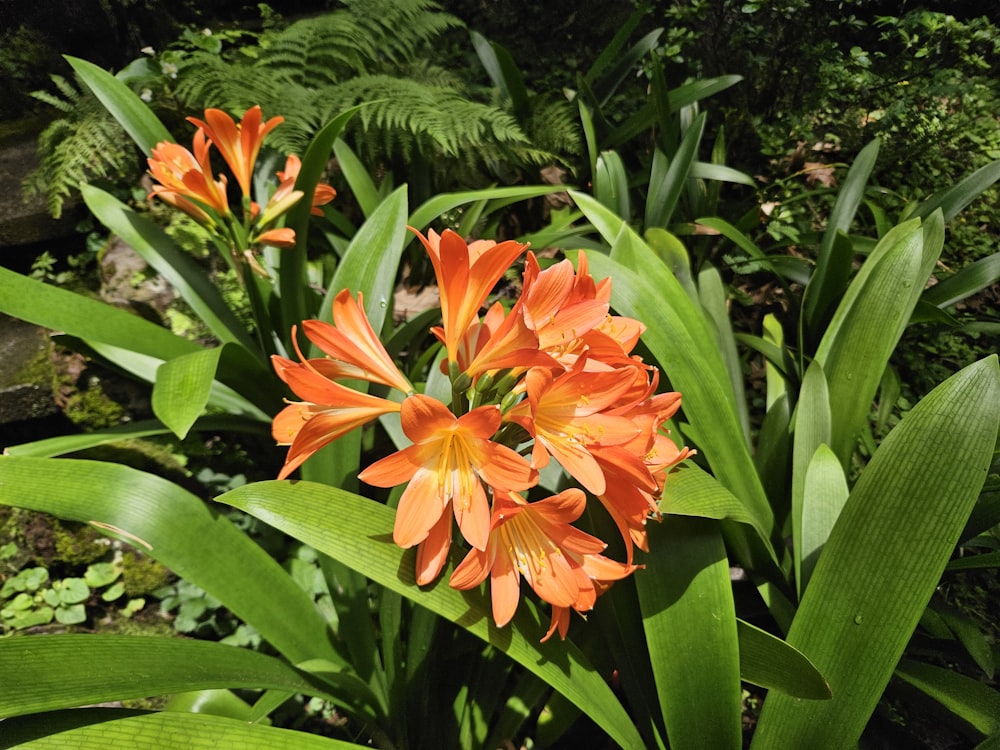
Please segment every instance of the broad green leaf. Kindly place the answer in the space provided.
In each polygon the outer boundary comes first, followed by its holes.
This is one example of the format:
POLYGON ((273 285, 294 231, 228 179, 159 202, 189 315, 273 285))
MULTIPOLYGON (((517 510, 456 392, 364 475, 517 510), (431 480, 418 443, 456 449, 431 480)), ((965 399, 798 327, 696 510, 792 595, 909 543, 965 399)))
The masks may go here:
POLYGON ((631 207, 629 194, 628 177, 624 164, 618 153, 612 150, 602 151, 597 160, 596 169, 593 180, 593 190, 595 199, 617 215, 627 220, 631 218, 631 207))
POLYGON ((548 185, 547 186, 501 187, 451 193, 442 193, 427 200, 413 211, 407 222, 411 226, 422 231, 443 214, 458 207, 484 199, 492 200, 510 198, 524 200, 566 190, 564 185, 548 185))
POLYGON ((81 192, 88 207, 101 222, 125 241, 151 266, 167 279, 197 315, 220 341, 236 343, 251 351, 257 351, 257 346, 243 324, 237 319, 203 269, 161 229, 104 191, 89 185, 82 185, 81 192))
MULTIPOLYGON (((249 723, 256 723, 253 713, 255 708, 228 689, 204 689, 174 694, 168 701, 163 710, 185 713, 196 713, 235 719, 249 723)), ((265 725, 269 724, 270 720, 265 717, 259 722, 265 725)), ((276 691, 286 695, 290 695, 281 691, 276 691)))
POLYGON ((470 30, 470 38, 474 48, 494 87, 501 91, 501 102, 509 102, 512 110, 519 119, 530 115, 528 93, 521 75, 509 53, 503 46, 489 40, 475 30, 470 30))
POLYGON ((1000 567, 1000 551, 981 553, 951 560, 946 567, 947 570, 963 570, 989 568, 1000 567))
POLYGON ((183 439, 198 418, 204 411, 210 395, 221 351, 221 346, 184 355, 165 362, 158 367, 152 394, 152 408, 155 415, 178 437, 183 439))
MULTIPOLYGON (((809 555, 803 551, 803 510, 805 498, 807 472, 820 445, 830 445, 832 418, 828 387, 822 365, 814 360, 807 369, 799 393, 799 398, 794 417, 793 451, 792 458, 792 495, 791 504, 793 555, 796 577, 796 591, 800 598, 804 588, 802 560, 809 555)), ((822 535, 822 542, 826 540, 831 523, 822 535)))
POLYGON ((803 299, 803 326, 805 331, 815 331, 828 312, 843 294, 849 276, 852 258, 848 243, 843 251, 837 247, 838 237, 848 232, 863 198, 867 183, 876 161, 880 145, 879 140, 874 140, 859 152, 842 185, 819 247, 815 271, 803 299))
POLYGON ((758 184, 748 174, 723 164, 719 164, 696 161, 691 165, 689 176, 693 178, 741 184, 755 188, 758 184))
POLYGON ((944 222, 948 222, 952 219, 1000 178, 1000 160, 989 163, 962 179, 958 184, 934 194, 917 208, 911 216, 925 219, 929 217, 939 208, 943 211, 944 222))
POLYGON ((739 652, 734 603, 725 546, 716 523, 706 519, 670 516, 648 530, 651 553, 645 556, 646 571, 635 579, 657 691, 670 745, 679 748, 700 747, 724 749, 741 747, 739 652))
POLYGON ((712 323, 717 337, 718 346, 728 372, 738 417, 748 444, 750 440, 750 422, 744 391, 745 387, 741 363, 737 350, 728 310, 726 289, 720 274, 713 266, 706 264, 698 275, 698 287, 701 306, 708 320, 712 323))
POLYGON ((670 108, 674 111, 678 111, 683 108, 722 91, 742 81, 744 77, 737 75, 724 75, 718 77, 698 80, 680 86, 669 91, 670 108))
MULTIPOLYGON (((152 383, 156 382, 157 374, 164 361, 154 356, 93 341, 88 341, 91 350, 123 370, 132 374, 141 380, 152 383)), ((270 422, 271 416, 231 387, 214 379, 210 385, 209 404, 233 415, 255 418, 263 422, 270 422)))
POLYGON ((330 642, 326 625, 310 598, 269 555, 219 513, 190 493, 164 479, 117 464, 79 460, 0 456, 0 503, 52 514, 59 518, 89 524, 101 532, 130 543, 224 603, 234 614, 255 627, 273 646, 294 664, 312 658, 339 659, 330 642))
POLYGON ((827 379, 832 413, 831 446, 843 465, 847 466, 889 359, 906 325, 940 253, 944 238, 940 214, 936 214, 922 226, 918 220, 911 220, 893 229, 878 244, 863 266, 840 303, 816 353, 816 360, 822 364, 827 379))
POLYGON ((679 145, 676 153, 667 165, 667 157, 658 151, 654 155, 645 210, 645 226, 666 228, 670 223, 676 207, 697 156, 697 152, 705 128, 707 113, 699 114, 687 129, 679 145))
POLYGON ((983 734, 989 735, 1000 731, 1000 693, 979 681, 945 668, 905 659, 900 662, 895 672, 898 677, 922 691, 983 734))
POLYGON ((199 350, 200 346, 142 318, 106 304, 27 277, 0 267, 0 312, 25 321, 91 341, 98 341, 135 351, 164 360, 199 350))
POLYGON ((678 237, 665 229, 657 227, 646 227, 643 236, 645 241, 679 281, 690 298, 694 300, 698 300, 698 290, 694 283, 691 271, 690 257, 687 249, 678 237))
POLYGON ((357 750, 358 745, 295 731, 261 726, 210 715, 167 712, 151 713, 121 709, 89 708, 52 712, 3 721, 3 736, 0 740, 0 750, 136 750, 140 748, 155 748, 159 750, 222 750, 230 747, 245 750, 357 750))
POLYGON ((401 550, 391 542, 395 514, 390 508, 334 487, 308 482, 262 482, 238 488, 219 497, 219 501, 235 506, 345 564, 374 581, 457 624, 506 653, 572 701, 623 747, 642 748, 642 743, 633 724, 601 675, 595 673, 571 642, 550 641, 539 643, 543 628, 522 611, 502 630, 492 623, 490 602, 480 591, 460 592, 449 587, 443 578, 428 587, 418 588, 414 581, 415 550, 401 550))
POLYGON ((391 300, 401 255, 406 242, 407 189, 405 185, 397 189, 384 200, 360 228, 352 240, 331 281, 320 312, 320 320, 330 320, 333 298, 345 288, 353 293, 364 292, 364 309, 374 330, 380 332, 387 315, 391 314, 391 300))
POLYGON ((588 82, 592 88, 598 104, 603 107, 611 97, 625 78, 633 73, 639 63, 648 53, 654 49, 663 29, 659 28, 651 31, 630 47, 609 61, 610 63, 606 70, 601 70, 597 76, 591 76, 598 69, 592 68, 588 73, 588 82))
POLYGON ((1000 251, 970 264, 961 269, 953 275, 941 281, 923 292, 920 300, 942 308, 949 307, 955 303, 996 283, 1000 278, 1000 251))
MULTIPOLYGON (((279 291, 282 324, 279 333, 283 339, 289 334, 292 325, 300 325, 302 320, 314 313, 314 308, 308 304, 307 283, 305 272, 311 206, 310 201, 303 199, 291 208, 286 218, 286 225, 296 232, 296 247, 281 250, 280 258, 279 291)), ((351 119, 366 103, 352 108, 340 114, 324 126, 314 137, 302 158, 302 162, 294 188, 311 197, 326 168, 335 142, 351 119)))
POLYGON ((668 474, 663 490, 659 511, 666 515, 681 515, 731 521, 747 525, 755 530, 763 545, 770 551, 770 543, 757 519, 749 512, 746 506, 716 479, 691 462, 687 462, 668 474))
MULTIPOLYGON (((6 455, 43 457, 50 458, 80 451, 125 440, 168 434, 172 431, 160 422, 155 420, 141 420, 94 432, 61 436, 4 447, 2 452, 6 455)), ((194 427, 197 431, 222 432, 251 432, 258 433, 263 429, 260 421, 226 416, 209 416, 196 421, 194 427)))
POLYGON ((52 635, 0 640, 0 670, 7 676, 0 686, 0 716, 7 717, 115 700, 153 696, 211 688, 277 689, 321 696, 367 719, 376 718, 370 707, 373 703, 365 685, 356 677, 344 675, 340 691, 332 694, 321 682, 277 659, 254 651, 206 641, 163 637, 87 634, 83 635, 52 635))
POLYGON ((372 215, 381 201, 378 189, 364 165, 347 143, 341 139, 337 139, 332 146, 339 167, 351 190, 351 195, 357 202, 363 214, 366 218, 372 215))
POLYGON ((975 622, 969 616, 958 610, 948 606, 932 606, 943 622, 959 641, 978 666, 982 669, 988 679, 993 680, 995 669, 995 664, 992 646, 986 636, 975 622))
POLYGON ((829 682, 834 698, 825 702, 806 702, 773 693, 766 699, 753 744, 755 748, 826 747, 854 748, 931 596, 985 480, 1000 422, 1000 369, 995 355, 964 368, 925 397, 883 441, 854 487, 817 564, 787 637, 788 643, 808 656, 829 682))
POLYGON ((796 559, 800 561, 798 578, 800 595, 807 585, 820 554, 849 495, 847 481, 837 458, 826 444, 821 444, 816 450, 808 466, 805 474, 801 515, 801 531, 799 547, 796 551, 796 559))
POLYGON ((144 154, 149 155, 154 147, 161 141, 174 141, 172 136, 146 104, 122 82, 95 64, 75 57, 64 56, 79 77, 101 102, 108 111, 122 126, 144 154))
POLYGON ((743 620, 737 619, 741 678, 749 683, 801 699, 817 700, 828 699, 832 696, 829 686, 821 674, 805 655, 777 637, 743 620))

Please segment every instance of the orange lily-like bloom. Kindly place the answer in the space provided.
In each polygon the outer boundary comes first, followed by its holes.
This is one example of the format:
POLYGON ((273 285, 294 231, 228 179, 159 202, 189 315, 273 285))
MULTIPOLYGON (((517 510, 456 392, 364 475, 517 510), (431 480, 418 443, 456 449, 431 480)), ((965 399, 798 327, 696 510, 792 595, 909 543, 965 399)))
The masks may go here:
POLYGON ((597 297, 597 288, 587 270, 585 253, 580 252, 580 271, 575 271, 570 261, 565 260, 541 271, 533 254, 529 253, 526 264, 524 289, 522 293, 524 317, 529 327, 537 333, 540 348, 547 351, 566 349, 570 347, 589 331, 603 324, 609 312, 609 299, 597 297))
POLYGON ((213 180, 209 158, 209 145, 202 132, 198 130, 193 141, 194 153, 177 144, 164 141, 152 149, 152 157, 147 160, 151 175, 159 184, 152 187, 149 197, 156 196, 188 214, 202 225, 209 226, 214 225, 214 219, 203 209, 208 208, 221 217, 229 214, 229 206, 226 194, 226 180, 224 176, 213 180))
POLYGON ((600 554, 607 547, 603 541, 572 526, 584 510, 586 499, 582 490, 572 488, 538 502, 529 503, 514 491, 495 495, 489 538, 485 550, 472 549, 451 575, 449 586, 465 591, 477 586, 489 576, 493 617, 497 625, 503 627, 513 616, 520 600, 520 580, 522 575, 539 597, 552 605, 552 624, 546 638, 556 629, 565 638, 568 608, 584 611, 591 609, 598 592, 599 582, 618 580, 630 574, 636 567, 613 561, 600 554))
POLYGON ((526 246, 512 241, 498 242, 479 240, 468 244, 453 230, 445 230, 442 236, 431 230, 426 238, 417 230, 410 227, 425 247, 433 265, 439 288, 443 322, 443 339, 450 362, 458 362, 459 344, 470 326, 476 319, 490 292, 513 262, 524 250, 526 246))
POLYGON ((669 469, 690 456, 693 452, 686 448, 678 449, 673 441, 660 431, 660 425, 679 410, 681 399, 680 393, 672 392, 653 395, 614 412, 629 418, 641 430, 634 439, 622 445, 594 448, 592 452, 605 474, 606 490, 598 496, 621 532, 626 545, 627 559, 631 563, 634 545, 647 552, 646 521, 650 516, 659 518, 658 501, 669 469))
POLYGON ((303 402, 292 402, 274 417, 271 434, 279 445, 291 445, 285 463, 277 478, 284 479, 319 449, 351 431, 385 414, 397 412, 401 409, 398 403, 357 391, 332 381, 307 363, 297 363, 275 355, 272 359, 277 374, 303 402))
POLYGON ((205 109, 205 120, 191 117, 187 119, 203 131, 220 152, 236 179, 244 196, 249 197, 251 193, 251 185, 254 167, 265 136, 285 120, 282 116, 274 117, 263 123, 260 105, 255 105, 246 111, 241 121, 238 125, 230 115, 220 109, 205 109))
POLYGON ((335 297, 332 309, 333 325, 319 320, 307 320, 302 325, 308 338, 327 355, 339 363, 343 369, 339 377, 346 378, 351 377, 386 385, 407 394, 412 393, 414 388, 398 369, 371 325, 363 309, 363 295, 359 292, 357 302, 345 288, 335 297))
POLYGON ((605 372, 589 372, 584 369, 585 363, 582 359, 572 369, 556 377, 551 371, 543 368, 531 368, 525 378, 527 398, 516 405, 506 414, 505 419, 520 424, 535 440, 532 453, 532 464, 539 469, 548 463, 549 455, 555 456, 564 469, 592 493, 599 495, 605 491, 605 477, 591 451, 593 445, 617 445, 631 441, 641 430, 627 417, 606 413, 633 385, 635 377, 631 367, 605 372))
MULTIPOLYGON (((285 170, 276 172, 281 184, 278 192, 287 186, 289 190, 294 184, 301 169, 301 159, 295 155, 289 155, 286 160, 285 170)), ((319 207, 329 203, 336 197, 336 190, 330 185, 320 182, 316 187, 311 202, 311 214, 322 217, 323 213, 319 207)), ((276 197, 272 197, 273 202, 276 197)))
MULTIPOLYGON (((435 545, 450 545, 450 520, 446 528, 439 527, 450 505, 463 536, 469 544, 478 549, 485 549, 489 533, 490 511, 484 483, 492 487, 527 489, 537 483, 538 475, 521 456, 509 448, 491 440, 501 423, 498 406, 483 406, 456 418, 440 401, 418 393, 403 401, 400 417, 403 430, 414 444, 369 466, 358 476, 362 481, 380 487, 390 487, 409 481, 399 501, 393 535, 395 543, 404 548, 424 542, 436 528, 435 545)), ((430 583, 438 574, 445 558, 438 549, 423 550, 418 560, 417 583, 430 583), (434 561, 434 565, 420 566, 422 562, 434 561)))

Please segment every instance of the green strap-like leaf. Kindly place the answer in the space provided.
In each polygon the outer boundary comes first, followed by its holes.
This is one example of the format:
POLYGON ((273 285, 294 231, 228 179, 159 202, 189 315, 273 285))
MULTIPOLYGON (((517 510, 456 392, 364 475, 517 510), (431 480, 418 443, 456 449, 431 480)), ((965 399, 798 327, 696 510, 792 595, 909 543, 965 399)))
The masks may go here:
MULTIPOLYGON (((168 434, 172 431, 157 420, 141 420, 94 432, 60 436, 11 446, 4 446, 3 451, 6 455, 50 458, 89 449, 95 447, 132 439, 168 434)), ((264 427, 260 421, 228 416, 209 416, 196 421, 194 427, 197 431, 216 432, 245 432, 260 433, 264 427)))
MULTIPOLYGON (((686 130, 675 154, 668 164, 666 159, 658 150, 654 156, 650 174, 649 193, 646 201, 645 216, 645 226, 666 228, 670 223, 676 207, 697 157, 697 153, 707 120, 707 113, 699 114, 686 130)), ((630 218, 625 214, 623 218, 630 218)))
POLYGON ((86 340, 103 342, 165 360, 199 350, 200 346, 144 319, 100 302, 27 277, 0 267, 0 312, 25 321, 86 340))
POLYGON ((982 167, 964 178, 957 184, 941 191, 930 197, 913 212, 912 216, 926 219, 940 208, 943 213, 944 221, 948 223, 952 219, 1000 178, 1000 159, 982 167))
POLYGON ((692 463, 687 463, 669 474, 665 483, 659 509, 662 514, 692 516, 721 520, 727 520, 748 525, 754 529, 765 546, 770 550, 770 544, 758 520, 748 510, 746 506, 716 479, 692 463))
POLYGON ((373 702, 366 686, 357 677, 344 676, 341 690, 334 695, 322 683, 278 659, 254 651, 206 641, 160 637, 87 634, 74 635, 27 636, 0 640, 0 669, 6 677, 0 684, 0 716, 8 717, 107 701, 163 695, 212 688, 276 689, 324 697, 360 716, 374 720, 373 702))
POLYGON ((173 137, 144 102, 122 82, 93 63, 74 57, 64 57, 82 81, 87 85, 108 111, 123 127, 144 154, 150 154, 153 148, 161 141, 172 141, 173 137))
MULTIPOLYGON (((279 281, 281 316, 281 330, 277 331, 282 341, 290 336, 291 325, 301 325, 302 320, 314 313, 314 307, 308 304, 307 288, 305 272, 311 205, 309 200, 301 200, 289 210, 285 224, 296 232, 296 246, 281 251, 279 281)), ((295 186, 307 196, 312 196, 327 166, 334 143, 355 113, 366 105, 362 104, 341 113, 328 123, 314 137, 302 158, 302 162, 295 186)))
POLYGON ((856 439, 866 420, 889 358, 909 320, 921 292, 934 267, 943 245, 944 231, 940 214, 935 214, 922 227, 917 220, 907 222, 893 229, 879 242, 844 296, 816 352, 816 360, 822 364, 827 379, 832 413, 831 446, 845 468, 854 450, 856 439))
POLYGON ((183 439, 197 419, 201 416, 208 401, 219 360, 221 347, 194 352, 165 362, 158 367, 151 400, 154 413, 174 434, 183 439))
POLYGON ((777 693, 767 696, 754 740, 754 748, 854 747, 931 596, 985 480, 1000 422, 1000 369, 995 355, 962 369, 921 401, 885 439, 858 480, 827 542, 788 634, 788 643, 807 655, 829 682, 834 699, 823 702, 800 701, 777 693))
POLYGON ((842 252, 836 247, 839 235, 848 232, 863 198, 868 179, 874 167, 880 145, 879 140, 874 140, 861 150, 849 170, 832 211, 819 248, 815 272, 810 282, 803 300, 803 325, 806 331, 814 331, 824 317, 844 292, 850 272, 852 257, 851 252, 842 252))
MULTIPOLYGON (((792 522, 793 554, 796 576, 797 591, 800 598, 804 585, 802 569, 803 548, 802 544, 803 526, 803 510, 807 472, 818 448, 831 443, 831 423, 832 419, 829 392, 825 375, 821 364, 814 360, 807 369, 801 387, 794 417, 791 512, 792 522)), ((823 534, 824 543, 827 535, 823 534)))
POLYGON ((924 291, 920 300, 942 308, 949 306, 996 283, 1000 278, 1000 251, 974 262, 964 267, 953 275, 924 291))
POLYGON ((698 288, 701 306, 706 316, 711 322, 717 337, 718 347, 727 369, 732 387, 736 410, 746 441, 750 442, 750 426, 748 410, 744 391, 745 387, 741 362, 737 350, 727 305, 727 291, 720 274, 713 266, 706 264, 698 274, 698 288))
POLYGON ((595 199, 617 215, 628 221, 631 217, 631 207, 628 184, 628 177, 623 161, 617 152, 612 150, 602 151, 598 158, 593 181, 593 190, 595 199))
POLYGON ((261 726, 210 715, 167 712, 150 713, 120 709, 89 708, 45 713, 4 721, 0 735, 0 750, 137 750, 141 748, 155 748, 159 750, 357 750, 358 745, 295 731, 261 726))
POLYGON ((493 200, 511 198, 524 200, 566 190, 564 185, 549 185, 548 186, 502 187, 442 194, 437 195, 418 206, 409 217, 408 224, 422 231, 441 215, 458 207, 484 199, 493 200))
POLYGON ((806 588, 820 554, 849 495, 848 485, 839 461, 827 445, 821 444, 816 450, 805 472, 801 518, 801 533, 795 559, 800 560, 799 578, 800 592, 806 588))
POLYGON ((896 669, 896 675, 936 700, 957 716, 967 722, 984 735, 989 735, 1000 731, 1000 693, 979 681, 970 678, 951 670, 911 660, 903 659, 896 669))
POLYGON ((401 255, 407 239, 406 235, 407 197, 406 186, 401 186, 383 201, 372 215, 361 227, 351 242, 334 275, 320 311, 320 319, 330 320, 333 298, 345 288, 355 294, 361 290, 365 297, 365 311, 374 331, 380 331, 387 315, 391 314, 391 300, 401 255))
POLYGON ((722 537, 715 522, 705 519, 670 516, 648 530, 651 553, 645 557, 646 570, 635 579, 657 692, 670 746, 679 748, 700 747, 724 749, 741 747, 739 657, 736 622, 728 562, 722 537))
POLYGON ((784 641, 749 623, 737 619, 740 657, 740 673, 743 681, 797 698, 814 700, 829 699, 832 695, 828 684, 821 674, 805 655, 784 641))
POLYGON ((330 644, 327 627, 310 598, 272 558, 221 515, 192 494, 162 478, 120 465, 93 461, 0 456, 0 502, 89 524, 103 532, 128 542, 215 597, 246 622, 250 623, 293 664, 317 657, 337 661, 338 657, 330 644))
POLYGON ((346 142, 338 138, 334 143, 333 148, 339 168, 350 188, 352 197, 356 200, 363 214, 366 218, 371 216, 377 208, 382 199, 377 186, 362 162, 346 142))
POLYGON ((139 215, 105 191, 90 185, 83 185, 81 191, 87 206, 101 222, 124 240, 150 265, 166 278, 217 338, 223 342, 237 343, 251 351, 257 351, 257 346, 243 324, 236 318, 202 268, 166 234, 157 226, 139 215))
POLYGON ((523 610, 517 614, 511 624, 501 629, 493 625, 489 601, 478 591, 460 592, 449 587, 443 577, 430 587, 418 588, 414 582, 414 550, 403 551, 392 543, 393 510, 337 488, 309 482, 262 482, 238 488, 217 498, 252 515, 331 556, 378 583, 457 624, 506 653, 571 700, 624 748, 641 748, 643 744, 630 719, 601 676, 593 670, 573 644, 556 639, 540 644, 541 628, 523 610))

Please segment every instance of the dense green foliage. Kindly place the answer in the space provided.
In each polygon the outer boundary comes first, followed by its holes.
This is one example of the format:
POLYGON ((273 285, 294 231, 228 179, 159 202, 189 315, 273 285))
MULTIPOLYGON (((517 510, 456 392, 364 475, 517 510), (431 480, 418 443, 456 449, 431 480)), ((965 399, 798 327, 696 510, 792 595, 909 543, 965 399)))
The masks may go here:
MULTIPOLYGON (((602 48, 555 52, 557 72, 528 59, 503 26, 536 19, 531 36, 577 23, 544 5, 518 15, 499 2, 497 28, 464 27, 472 4, 351 0, 325 14, 290 21, 263 6, 255 27, 188 28, 173 42, 137 58, 114 78, 92 63, 70 59, 81 88, 56 75, 57 92, 38 95, 62 114, 42 136, 43 178, 55 211, 77 182, 95 219, 125 239, 179 290, 167 329, 66 290, 46 264, 32 279, 0 269, 0 311, 64 331, 66 343, 124 370, 150 393, 151 412, 80 433, 12 447, 0 462, 1 504, 42 511, 113 538, 103 555, 82 556, 64 542, 60 567, 30 555, 25 534, 0 547, 0 629, 86 624, 126 599, 119 620, 157 608, 178 633, 250 648, 237 650, 184 639, 102 635, 29 640, 31 671, 0 688, 0 719, 15 736, 87 739, 90 721, 118 728, 124 744, 178 730, 192 743, 239 736, 253 748, 300 741, 289 728, 387 748, 501 745, 739 748, 741 727, 759 749, 923 740, 925 704, 945 717, 935 741, 1000 737, 993 623, 981 595, 949 590, 956 568, 997 569, 999 372, 992 343, 1000 330, 996 207, 988 200, 1000 178, 996 25, 987 18, 837 0, 655 2, 606 14, 602 48), (647 324, 638 351, 684 399, 671 434, 699 453, 666 481, 642 574, 611 586, 588 619, 574 618, 568 641, 539 643, 546 611, 526 599, 510 626, 495 628, 483 590, 414 585, 412 553, 390 544, 399 494, 358 484, 358 469, 409 443, 392 415, 310 458, 299 482, 269 482, 277 463, 269 423, 289 392, 269 365, 269 355, 296 352, 294 324, 327 317, 338 290, 363 291, 366 315, 417 392, 459 403, 482 396, 469 375, 437 366, 445 356, 425 328, 441 318, 434 309, 396 320, 391 301, 421 270, 402 227, 455 226, 465 237, 513 235, 556 257, 586 249, 593 278, 612 280, 611 306, 647 324), (282 249, 227 246, 213 221, 180 220, 132 189, 143 164, 118 127, 145 148, 209 105, 239 114, 255 103, 287 121, 266 139, 253 193, 263 205, 284 153, 304 155, 297 187, 309 194, 327 173, 341 194, 313 220, 304 202, 286 216, 298 242, 282 249), (173 707, 241 720, 193 723, 164 711, 155 722, 126 712, 52 721, 46 712, 105 700, 187 691, 173 707), (112 454, 77 454, 128 438, 164 439, 179 468, 129 467, 112 454), (533 172, 559 164, 573 188, 545 207, 533 172), (231 448, 256 472, 249 482, 212 462, 231 448), (259 251, 258 276, 241 261, 259 251)), ((552 465, 538 487, 556 493, 575 480, 552 465)), ((516 266, 494 294, 508 306, 521 290, 516 266)), ((24 654, 0 638, 0 665, 14 665, 24 654)), ((580 522, 590 533, 612 524, 599 509, 580 522)))

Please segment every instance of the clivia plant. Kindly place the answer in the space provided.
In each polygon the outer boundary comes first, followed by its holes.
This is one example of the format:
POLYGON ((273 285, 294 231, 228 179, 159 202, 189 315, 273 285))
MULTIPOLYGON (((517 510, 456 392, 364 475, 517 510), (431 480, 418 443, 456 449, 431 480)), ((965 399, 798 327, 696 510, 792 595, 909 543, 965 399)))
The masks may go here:
POLYGON ((225 742, 256 748, 557 746, 573 744, 581 722, 593 747, 741 747, 741 680, 769 690, 753 742, 756 747, 855 746, 894 671, 961 715, 983 736, 1000 730, 984 710, 997 694, 900 659, 987 480, 1000 420, 1000 373, 995 356, 972 364, 941 385, 912 410, 855 473, 855 448, 888 357, 917 303, 944 241, 945 212, 938 205, 886 232, 838 299, 825 288, 814 289, 830 314, 812 317, 815 347, 786 356, 783 341, 752 342, 768 354, 774 405, 757 435, 741 419, 742 384, 733 375, 728 323, 712 272, 682 280, 620 216, 583 192, 573 196, 607 252, 570 252, 568 260, 544 261, 517 242, 467 241, 458 233, 423 230, 438 213, 456 205, 537 193, 525 188, 440 196, 411 214, 400 190, 373 205, 318 295, 307 284, 309 217, 331 194, 318 186, 343 118, 321 131, 298 168, 288 161, 276 189, 254 192, 254 160, 273 121, 252 109, 240 120, 209 110, 189 152, 174 143, 137 97, 112 77, 79 60, 72 64, 150 156, 157 195, 197 218, 241 274, 257 320, 253 336, 238 326, 205 277, 154 226, 94 187, 83 192, 93 212, 169 277, 220 342, 208 348, 90 300, 0 270, 0 310, 77 336, 93 351, 153 384, 154 422, 6 448, 0 463, 0 501, 81 522, 138 547, 214 597, 261 635, 261 651, 187 639, 89 634, 22 637, 0 640, 0 733, 9 747, 213 747, 225 742), (289 451, 278 479, 238 487, 209 502, 162 478, 120 465, 58 456, 125 436, 224 428, 267 430, 289 451), (220 511, 231 506, 314 548, 331 607, 323 605, 220 511), (409 226, 426 251, 437 277, 441 308, 395 327, 386 315, 409 226), (323 701, 326 736, 266 724, 303 695, 323 701), (736 566, 752 581, 766 617, 738 614, 730 572, 736 566), (150 695, 175 695, 163 711, 78 707, 150 695), (500 278, 526 253, 518 292, 509 306, 490 298, 500 278), (210 162, 215 147, 240 186, 236 210, 210 162), (362 428, 375 424, 393 445, 362 452, 362 428))

